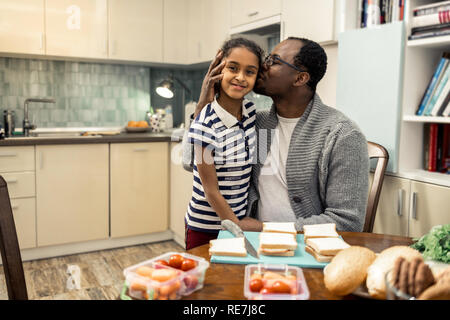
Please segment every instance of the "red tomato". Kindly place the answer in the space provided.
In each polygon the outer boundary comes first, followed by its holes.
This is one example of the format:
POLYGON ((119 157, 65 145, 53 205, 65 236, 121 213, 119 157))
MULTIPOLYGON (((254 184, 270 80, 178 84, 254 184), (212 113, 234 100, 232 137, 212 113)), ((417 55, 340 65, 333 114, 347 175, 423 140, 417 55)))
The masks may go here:
POLYGON ((158 260, 154 262, 157 263, 158 263, 162 265, 168 266, 169 265, 167 261, 163 260, 158 260))
POLYGON ((177 254, 173 254, 175 255, 171 255, 169 259, 169 266, 175 268, 180 269, 184 258, 181 255, 177 254))
POLYGON ((289 285, 282 281, 278 280, 274 282, 271 288, 271 290, 275 293, 279 293, 283 294, 290 293, 291 291, 291 289, 289 285))
POLYGON ((184 258, 181 265, 181 270, 183 271, 187 271, 192 269, 196 267, 197 265, 197 263, 193 260, 188 258, 184 258))
POLYGON ((271 288, 265 287, 260 290, 260 294, 272 294, 273 292, 271 288))
POLYGON ((254 278, 256 279, 252 279, 249 284, 250 290, 252 292, 259 292, 263 287, 263 283, 262 279, 254 278))

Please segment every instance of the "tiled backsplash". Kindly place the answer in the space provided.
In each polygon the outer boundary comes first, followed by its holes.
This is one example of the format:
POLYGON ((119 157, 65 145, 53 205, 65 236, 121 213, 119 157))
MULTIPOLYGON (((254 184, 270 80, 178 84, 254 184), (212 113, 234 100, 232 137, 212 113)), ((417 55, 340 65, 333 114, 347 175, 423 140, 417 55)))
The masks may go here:
POLYGON ((193 92, 194 100, 198 98, 202 80, 206 70, 185 70, 147 67, 131 65, 93 63, 83 62, 40 60, 36 59, 6 58, 0 57, 0 110, 11 109, 15 111, 16 117, 16 128, 22 127, 23 111, 23 105, 26 98, 33 97, 55 97, 56 104, 30 103, 29 108, 29 117, 32 123, 41 128, 70 127, 112 127, 125 125, 128 120, 143 120, 151 104, 153 108, 163 108, 168 104, 172 105, 175 125, 181 123, 183 115, 181 109, 181 94, 176 92, 173 99, 165 99, 158 96, 154 91, 158 83, 171 72, 184 81, 193 92))
MULTIPOLYGON (((186 92, 185 103, 191 100, 198 101, 202 82, 207 68, 192 70, 149 67, 129 65, 66 61, 59 61, 0 57, 0 111, 7 109, 15 110, 15 122, 16 128, 22 128, 23 112, 23 105, 26 98, 33 97, 45 98, 52 97, 56 99, 56 104, 36 103, 29 103, 29 117, 31 122, 39 128, 84 127, 112 127, 123 126, 130 120, 143 120, 151 104, 153 109, 164 108, 168 105, 172 105, 174 125, 178 125, 184 121, 184 113, 182 109, 182 86, 175 81, 175 96, 171 99, 165 99, 156 94, 155 90, 158 84, 170 74, 174 75, 185 83, 192 92, 192 97, 186 92)), ((258 109, 270 107, 272 99, 251 93, 247 98, 255 102, 258 109)), ((2 112, 0 122, 3 126, 2 112)))

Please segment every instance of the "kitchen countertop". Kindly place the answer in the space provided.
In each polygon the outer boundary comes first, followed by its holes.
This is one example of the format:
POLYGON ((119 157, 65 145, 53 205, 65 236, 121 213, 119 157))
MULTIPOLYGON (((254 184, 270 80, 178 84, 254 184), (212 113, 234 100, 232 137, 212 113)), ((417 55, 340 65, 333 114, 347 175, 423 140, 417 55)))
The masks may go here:
POLYGON ((55 137, 17 137, 0 140, 0 146, 14 146, 37 145, 73 144, 89 144, 112 143, 152 142, 180 142, 182 139, 183 130, 178 129, 159 133, 132 133, 122 132, 116 135, 94 136, 79 136, 55 137))

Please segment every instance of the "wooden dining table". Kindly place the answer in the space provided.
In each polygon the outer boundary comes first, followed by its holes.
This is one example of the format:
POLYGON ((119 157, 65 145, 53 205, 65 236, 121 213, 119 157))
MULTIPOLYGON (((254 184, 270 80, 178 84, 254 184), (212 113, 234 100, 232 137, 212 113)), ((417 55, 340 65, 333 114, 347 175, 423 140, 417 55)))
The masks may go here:
MULTIPOLYGON (((209 267, 206 271, 203 288, 183 298, 187 300, 245 300, 244 291, 244 275, 245 265, 239 264, 210 263, 209 267)), ((397 245, 403 245, 410 246, 413 242, 412 238, 406 237, 380 234, 356 232, 338 232, 349 245, 355 245, 372 249, 376 254, 389 247, 397 245)), ((324 284, 323 268, 302 268, 304 275, 310 294, 310 300, 328 300, 351 299, 364 299, 363 297, 351 294, 343 297, 334 295, 327 290, 324 284)), ((188 250, 187 253, 191 254, 210 260, 209 251, 209 244, 207 244, 188 250)))

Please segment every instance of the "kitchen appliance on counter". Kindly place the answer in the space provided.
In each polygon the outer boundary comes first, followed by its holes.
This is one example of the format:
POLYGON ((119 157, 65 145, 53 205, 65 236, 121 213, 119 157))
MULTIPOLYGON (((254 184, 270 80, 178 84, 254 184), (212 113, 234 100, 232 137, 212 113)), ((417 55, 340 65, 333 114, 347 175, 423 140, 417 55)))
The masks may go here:
POLYGON ((15 111, 13 110, 4 110, 4 124, 5 136, 8 137, 12 137, 15 129, 15 111))

